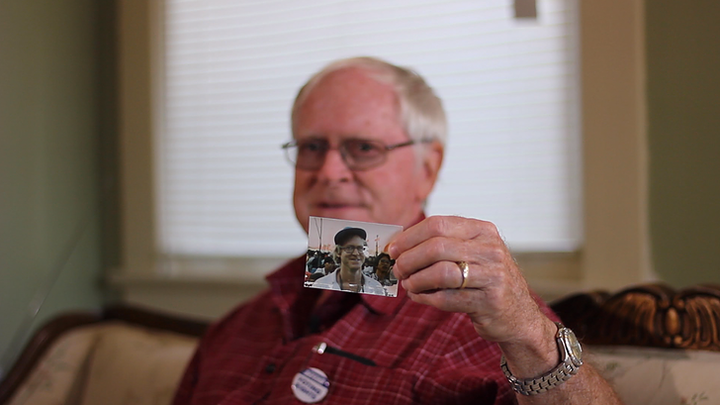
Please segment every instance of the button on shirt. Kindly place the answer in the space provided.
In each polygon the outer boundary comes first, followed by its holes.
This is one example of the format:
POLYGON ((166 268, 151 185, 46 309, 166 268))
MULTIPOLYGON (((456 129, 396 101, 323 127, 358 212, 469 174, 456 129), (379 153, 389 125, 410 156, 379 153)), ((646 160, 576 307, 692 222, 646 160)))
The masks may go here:
POLYGON ((410 301, 401 287, 396 298, 333 291, 323 303, 314 308, 321 290, 303 288, 304 257, 299 257, 267 277, 270 289, 232 312, 211 327, 201 342, 182 379, 173 404, 300 404, 290 387, 297 372, 313 367, 323 371, 329 379, 329 392, 320 404, 513 404, 516 399, 499 367, 500 353, 498 346, 479 338, 466 315, 446 312, 410 301), (312 348, 323 342, 328 346, 374 362, 375 366, 327 351, 321 354, 312 348))

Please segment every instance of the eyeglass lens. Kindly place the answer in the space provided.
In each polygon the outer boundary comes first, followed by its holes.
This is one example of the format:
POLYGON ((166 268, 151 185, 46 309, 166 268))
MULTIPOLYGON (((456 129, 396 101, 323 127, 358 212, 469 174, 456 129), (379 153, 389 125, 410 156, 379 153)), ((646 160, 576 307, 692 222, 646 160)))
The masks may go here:
POLYGON ((349 254, 350 254, 356 251, 359 253, 363 253, 365 249, 365 246, 344 246, 340 248, 344 253, 349 254))
MULTIPOLYGON (((361 170, 370 168, 381 164, 385 161, 388 150, 384 144, 377 142, 367 140, 355 139, 346 139, 339 145, 338 149, 344 161, 349 168, 353 170, 361 170)), ((286 148, 289 160, 297 165, 298 168, 306 170, 316 170, 322 167, 327 153, 331 148, 326 140, 318 139, 298 141, 296 147, 286 148)))

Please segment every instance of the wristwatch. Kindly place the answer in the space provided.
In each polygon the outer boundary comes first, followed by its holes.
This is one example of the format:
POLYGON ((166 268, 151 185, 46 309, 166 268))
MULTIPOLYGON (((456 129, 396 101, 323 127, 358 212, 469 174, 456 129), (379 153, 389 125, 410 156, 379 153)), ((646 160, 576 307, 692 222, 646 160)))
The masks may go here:
POLYGON ((560 354, 560 364, 547 373, 535 378, 529 379, 520 379, 513 376, 508 367, 504 355, 501 359, 501 369, 510 383, 514 391, 527 396, 539 394, 559 385, 565 382, 578 372, 580 367, 583 363, 582 358, 582 349, 578 340, 573 331, 560 323, 556 322, 558 328, 556 339, 560 354))

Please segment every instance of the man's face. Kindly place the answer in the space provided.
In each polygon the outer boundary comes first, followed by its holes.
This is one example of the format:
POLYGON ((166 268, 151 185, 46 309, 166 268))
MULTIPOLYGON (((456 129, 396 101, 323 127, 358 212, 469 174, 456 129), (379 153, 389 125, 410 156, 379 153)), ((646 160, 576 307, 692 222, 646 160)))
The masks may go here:
POLYGON ((358 236, 354 236, 346 242, 340 249, 341 268, 356 271, 360 270, 365 260, 365 256, 364 252, 366 244, 365 240, 358 236), (351 250, 347 252, 343 249, 351 250))
POLYGON ((378 262, 376 273, 378 277, 382 279, 386 278, 389 272, 391 263, 389 259, 383 255, 378 262))
POLYGON ((401 225, 407 227, 413 224, 422 211, 422 206, 434 183, 439 164, 433 169, 417 163, 413 147, 404 147, 388 152, 387 161, 377 167, 362 171, 352 171, 345 164, 337 148, 342 140, 350 138, 359 138, 379 141, 388 146, 410 140, 399 122, 399 102, 390 85, 380 83, 369 77, 367 71, 356 68, 347 68, 328 74, 313 88, 299 107, 293 131, 296 140, 315 138, 327 140, 331 149, 327 152, 324 163, 317 171, 295 169, 294 205, 297 218, 307 232, 309 216, 313 216, 401 225))

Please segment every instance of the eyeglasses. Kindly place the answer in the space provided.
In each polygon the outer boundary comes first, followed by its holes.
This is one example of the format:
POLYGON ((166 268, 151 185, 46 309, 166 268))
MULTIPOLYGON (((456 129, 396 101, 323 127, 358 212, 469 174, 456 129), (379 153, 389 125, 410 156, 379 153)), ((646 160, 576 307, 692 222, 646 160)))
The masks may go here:
MULTIPOLYGON (((345 163, 350 170, 357 171, 367 170, 379 166, 386 161, 388 152, 398 148, 409 146, 418 143, 429 143, 431 140, 412 140, 392 145, 386 145, 379 141, 352 138, 341 141, 340 145, 336 148, 340 153, 345 163)), ((319 170, 324 163, 327 152, 332 149, 326 139, 309 139, 300 141, 294 140, 281 146, 286 152, 286 156, 290 163, 294 164, 298 169, 312 171, 319 170)))
POLYGON ((341 251, 347 254, 351 254, 356 251, 361 254, 365 251, 367 247, 365 246, 357 246, 350 245, 346 246, 343 246, 339 247, 341 251))

